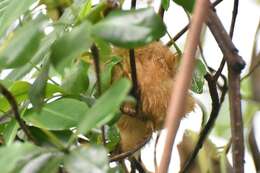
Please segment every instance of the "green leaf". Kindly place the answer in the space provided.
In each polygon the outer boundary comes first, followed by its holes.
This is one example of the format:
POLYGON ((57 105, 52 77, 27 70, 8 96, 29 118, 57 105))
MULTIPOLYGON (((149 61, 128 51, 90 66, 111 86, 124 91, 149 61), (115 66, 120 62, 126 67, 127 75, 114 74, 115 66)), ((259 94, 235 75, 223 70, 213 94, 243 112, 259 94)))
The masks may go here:
POLYGON ((14 143, 8 146, 4 146, 0 147, 0 156, 1 154, 0 160, 0 164, 1 172, 5 173, 9 173, 13 170, 14 170, 17 165, 20 162, 25 159, 28 159, 32 157, 36 154, 42 151, 37 147, 29 143, 14 143))
POLYGON ((3 13, 0 18, 0 37, 1 37, 9 26, 17 19, 25 12, 26 12, 33 3, 37 1, 35 0, 9 0, 8 4, 5 9, 3 13))
POLYGON ((63 74, 64 72, 65 67, 67 67, 71 65, 73 59, 79 57, 83 52, 88 50, 90 47, 92 43, 92 38, 91 40, 90 33, 91 25, 89 22, 85 22, 80 25, 72 29, 72 31, 67 33, 64 33, 64 35, 55 41, 51 48, 51 54, 50 58, 52 63, 56 69, 59 73, 63 74))
MULTIPOLYGON (((31 133, 35 138, 38 143, 43 146, 54 146, 53 143, 49 137, 42 129, 35 127, 31 126, 29 129, 31 133)), ((68 130, 61 130, 57 131, 48 131, 54 135, 58 140, 59 138, 59 141, 65 145, 66 145, 68 141, 72 134, 72 131, 68 130)))
POLYGON ((95 37, 94 39, 95 43, 99 50, 100 61, 102 62, 106 62, 111 56, 110 57, 112 50, 110 44, 102 39, 95 37))
MULTIPOLYGON (((12 94, 15 98, 18 104, 22 103, 24 101, 28 100, 28 95, 30 87, 31 89, 31 85, 29 82, 21 81, 16 81, 9 87, 8 88, 8 89, 12 94)), ((63 90, 59 87, 55 85, 48 83, 46 89, 45 94, 46 92, 46 98, 49 98, 53 96, 53 94, 58 93, 58 92, 63 93, 63 90)), ((0 110, 5 112, 9 110, 10 108, 10 106, 7 100, 2 96, 0 96, 0 110)))
POLYGON ((38 76, 30 88, 29 93, 29 98, 34 108, 39 111, 43 105, 44 103, 45 93, 47 84, 49 68, 49 60, 47 59, 45 63, 44 63, 42 68, 38 76))
POLYGON ((111 128, 110 126, 107 132, 107 138, 106 147, 108 150, 109 151, 114 151, 115 149, 118 145, 120 141, 120 135, 118 130, 115 126, 111 126, 111 128))
POLYGON ((162 0, 162 2, 161 2, 164 9, 167 10, 168 10, 170 4, 170 0, 162 0))
POLYGON ((65 71, 64 79, 62 83, 62 87, 63 87, 65 92, 70 94, 77 95, 86 91, 88 87, 88 83, 89 83, 87 72, 88 68, 88 65, 84 62, 78 62, 80 63, 73 64, 73 66, 69 69, 66 68, 65 71))
POLYGON ((87 105, 84 103, 75 99, 66 98, 62 98, 62 99, 57 100, 47 104, 43 106, 41 112, 38 112, 33 109, 30 109, 25 112, 24 118, 26 122, 30 123, 34 126, 50 130, 63 130, 71 128, 77 126, 78 124, 86 113, 88 109, 87 105))
POLYGON ((92 0, 87 0, 84 4, 79 13, 78 18, 77 20, 81 21, 87 16, 91 9, 92 5, 92 0))
POLYGON ((145 8, 147 9, 142 9, 126 11, 112 11, 106 18, 102 20, 94 26, 92 31, 93 35, 94 35, 112 43, 115 45, 120 47, 131 48, 139 47, 158 39, 164 35, 166 31, 166 28, 160 16, 157 15, 152 8, 145 8))
POLYGON ((86 20, 90 21, 91 23, 95 23, 102 19, 103 18, 105 9, 107 9, 107 5, 106 1, 102 1, 99 3, 94 7, 92 8, 91 9, 86 16, 85 19, 86 20))
MULTIPOLYGON (((19 104, 23 101, 27 99, 28 99, 28 92, 30 87, 30 83, 23 81, 18 81, 14 83, 8 88, 9 90, 15 98, 18 104, 19 104)), ((5 112, 9 110, 10 108, 10 106, 7 100, 2 96, 0 96, 0 109, 5 112)))
POLYGON ((117 63, 118 64, 121 60, 121 58, 119 57, 113 56, 109 62, 105 64, 105 66, 102 72, 101 73, 101 84, 102 92, 103 92, 108 89, 111 84, 112 80, 112 73, 113 69, 117 63))
POLYGON ((57 173, 61 164, 62 164, 64 155, 61 153, 53 152, 51 153, 45 153, 35 158, 26 164, 25 164, 21 170, 19 170, 19 173, 57 173))
POLYGON ((37 51, 42 37, 43 37, 43 33, 40 29, 42 21, 43 21, 43 17, 38 17, 38 18, 30 22, 25 24, 7 38, 0 48, 0 69, 3 68, 13 68, 21 66, 27 63, 33 56, 37 51))
POLYGON ((93 128, 99 125, 105 124, 106 123, 110 121, 114 116, 116 111, 117 112, 118 111, 121 104, 127 95, 129 90, 131 86, 130 82, 126 79, 121 79, 112 85, 96 102, 87 112, 79 125, 79 129, 81 133, 86 133, 93 128))
POLYGON ((174 0, 172 1, 181 6, 186 10, 191 13, 192 13, 195 3, 195 0, 174 0))
POLYGON ((100 146, 92 146, 90 147, 81 147, 77 148, 70 153, 65 159, 64 166, 66 170, 70 173, 105 173, 107 172, 109 167, 108 166, 107 154, 104 148, 100 146))
POLYGON ((6 144, 7 146, 13 143, 14 140, 17 133, 19 127, 16 121, 17 120, 12 119, 11 121, 7 123, 7 127, 6 125, 4 132, 3 130, 3 137, 5 142, 5 146, 6 144))
POLYGON ((8 79, 13 80, 18 80, 25 76, 32 68, 40 62, 45 55, 49 53, 49 50, 51 46, 53 43, 57 38, 58 33, 60 33, 63 29, 63 27, 61 31, 61 27, 57 28, 56 26, 55 30, 44 38, 43 38, 38 50, 37 51, 32 58, 29 63, 28 63, 21 67, 17 68, 14 69, 7 77, 8 79))
POLYGON ((192 84, 191 88, 193 92, 200 94, 203 92, 204 81, 204 77, 207 72, 205 67, 203 63, 202 64, 201 60, 196 60, 196 67, 194 73, 193 72, 192 84))

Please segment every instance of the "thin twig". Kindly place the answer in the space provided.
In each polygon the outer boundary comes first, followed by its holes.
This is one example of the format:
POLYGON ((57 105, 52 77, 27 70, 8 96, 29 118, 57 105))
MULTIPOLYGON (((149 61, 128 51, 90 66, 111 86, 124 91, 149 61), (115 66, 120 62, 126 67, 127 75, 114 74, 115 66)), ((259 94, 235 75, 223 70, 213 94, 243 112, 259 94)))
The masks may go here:
MULTIPOLYGON (((230 38, 232 39, 233 37, 235 25, 238 12, 238 10, 239 0, 234 0, 233 10, 232 15, 231 23, 229 33, 230 38)), ((215 77, 214 75, 215 80, 218 79, 218 78, 220 75, 224 67, 225 63, 225 59, 223 56, 220 67, 215 74, 215 77)))
POLYGON ((184 106, 186 101, 185 99, 189 88, 192 75, 195 64, 195 57, 197 46, 199 42, 200 38, 200 33, 202 29, 203 23, 207 15, 209 7, 209 0, 198 0, 196 2, 193 16, 189 33, 188 34, 183 56, 175 81, 176 84, 173 89, 170 104, 165 122, 165 126, 167 130, 167 134, 162 157, 159 167, 159 173, 166 173, 169 165, 174 141, 182 116, 184 113, 184 106))
POLYGON ((255 135, 254 130, 254 125, 252 125, 249 135, 248 142, 249 140, 249 147, 251 151, 254 162, 256 168, 256 172, 260 172, 260 151, 259 151, 255 135))
MULTIPOLYGON (((99 51, 96 45, 94 43, 91 47, 91 52, 93 57, 95 69, 96 79, 97 79, 96 83, 97 89, 97 95, 100 96, 102 92, 101 86, 100 71, 99 53, 99 51)), ((104 145, 106 145, 106 141, 105 128, 104 126, 101 127, 102 135, 102 140, 104 145)))
POLYGON ((158 132, 156 136, 154 148, 154 160, 155 172, 159 171, 158 170, 157 155, 157 146, 160 138, 160 134, 162 133, 158 132))
POLYGON ((208 17, 207 24, 217 42, 226 60, 233 70, 240 72, 245 66, 245 63, 242 58, 238 55, 237 50, 228 34, 224 28, 223 25, 220 20, 216 14, 213 10, 210 10, 209 16, 208 17))
POLYGON ((37 144, 37 141, 30 132, 27 126, 23 120, 22 119, 20 115, 17 103, 14 97, 11 93, 11 92, 7 91, 9 90, 7 89, 0 83, 0 93, 2 93, 2 95, 6 98, 10 105, 14 114, 14 116, 20 127, 28 138, 30 140, 35 144, 37 144))
POLYGON ((95 69, 96 79, 97 93, 99 97, 101 94, 101 85, 100 72, 100 68, 99 55, 99 51, 95 44, 94 43, 91 47, 91 52, 93 57, 95 69))
POLYGON ((250 70, 245 76, 241 78, 241 82, 242 81, 249 77, 260 65, 260 61, 258 61, 250 70))
POLYGON ((185 163, 184 167, 183 168, 180 172, 183 173, 187 172, 198 153, 204 142, 209 133, 213 126, 215 122, 221 106, 219 99, 218 93, 217 91, 216 82, 213 77, 209 74, 206 74, 205 77, 208 83, 210 95, 212 99, 212 109, 209 120, 203 129, 200 133, 198 141, 191 155, 185 163))
POLYGON ((138 162, 140 161, 138 161, 133 157, 132 157, 128 160, 130 160, 131 166, 131 173, 133 171, 134 173, 136 169, 139 173, 145 173, 146 172, 142 165, 138 162))
POLYGON ((141 149, 148 141, 149 143, 149 141, 151 137, 152 136, 150 136, 146 138, 143 142, 138 145, 133 149, 129 151, 125 152, 112 156, 109 158, 109 162, 120 161, 132 155, 137 151, 141 149))
POLYGON ((133 87, 131 91, 131 93, 134 97, 136 100, 136 112, 138 113, 140 106, 140 96, 139 91, 140 93, 138 86, 137 72, 135 58, 135 53, 134 49, 130 49, 129 52, 130 63, 131 73, 131 78, 133 83, 133 87))
MULTIPOLYGON (((185 33, 188 29, 190 24, 189 23, 175 35, 172 40, 169 41, 165 44, 169 47, 173 45, 171 44, 173 44, 185 33)), ((224 0, 216 0, 212 5, 213 9, 214 8, 222 2, 224 0)))

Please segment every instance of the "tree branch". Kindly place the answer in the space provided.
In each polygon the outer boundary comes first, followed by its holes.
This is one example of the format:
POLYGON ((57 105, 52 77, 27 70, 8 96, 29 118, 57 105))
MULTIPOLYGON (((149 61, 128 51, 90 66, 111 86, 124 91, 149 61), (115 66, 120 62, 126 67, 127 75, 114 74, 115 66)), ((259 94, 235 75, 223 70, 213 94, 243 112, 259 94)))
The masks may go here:
POLYGON ((122 153, 112 156, 109 158, 109 162, 120 161, 132 155, 137 151, 141 149, 148 141, 149 143, 149 141, 151 137, 150 135, 147 139, 146 139, 141 143, 133 149, 129 151, 122 153))
POLYGON ((14 114, 14 116, 20 127, 28 138, 30 140, 35 144, 37 144, 37 141, 30 132, 25 123, 22 119, 20 115, 17 103, 14 97, 11 93, 11 92, 7 91, 9 90, 7 89, 0 83, 0 93, 2 93, 2 95, 6 98, 10 105, 14 114))
POLYGON ((244 172, 244 147, 243 126, 241 108, 240 84, 240 71, 244 68, 245 64, 242 58, 238 55, 237 50, 233 43, 232 43, 231 39, 225 30, 221 22, 218 17, 212 9, 209 14, 207 22, 208 26, 216 40, 228 64, 228 75, 229 91, 230 113, 231 118, 232 140, 232 150, 234 172, 240 173, 244 172))

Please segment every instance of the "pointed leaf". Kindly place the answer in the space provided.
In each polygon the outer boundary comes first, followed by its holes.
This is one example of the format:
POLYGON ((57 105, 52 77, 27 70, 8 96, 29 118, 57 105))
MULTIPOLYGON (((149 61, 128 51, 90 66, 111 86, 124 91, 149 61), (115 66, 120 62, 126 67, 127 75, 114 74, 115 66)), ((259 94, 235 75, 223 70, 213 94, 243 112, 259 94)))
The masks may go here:
POLYGON ((72 31, 64 34, 61 38, 57 39, 51 48, 51 54, 50 58, 52 63, 56 69, 59 73, 63 74, 64 72, 65 67, 69 67, 71 64, 73 59, 79 57, 84 51, 88 51, 92 43, 92 41, 90 37, 90 31, 91 25, 89 22, 85 22, 80 25, 72 29, 72 31))
POLYGON ((29 98, 34 108, 39 111, 43 105, 44 103, 45 93, 47 84, 49 68, 49 62, 47 59, 45 63, 44 63, 42 68, 38 76, 30 88, 29 93, 29 98))
POLYGON ((26 12, 33 3, 37 1, 35 0, 9 0, 8 4, 5 9, 3 15, 0 15, 0 37, 1 37, 8 27, 25 12, 26 12))
POLYGON ((65 71, 64 79, 62 83, 62 87, 63 87, 65 92, 70 94, 74 94, 76 95, 84 92, 87 90, 89 81, 88 80, 87 69, 88 71, 88 66, 87 64, 83 62, 78 62, 80 63, 73 64, 73 66, 69 69, 66 68, 65 71))
POLYGON ((126 79, 121 79, 112 85, 96 102, 87 112, 79 125, 79 129, 81 133, 86 133, 93 128, 99 125, 105 124, 106 123, 110 121, 114 117, 116 112, 118 111, 121 104, 127 95, 129 90, 131 86, 130 82, 126 79))
POLYGON ((166 28, 160 16, 157 15, 152 8, 145 8, 147 9, 142 9, 126 11, 112 11, 106 18, 102 20, 93 27, 93 33, 94 35, 112 43, 115 45, 120 47, 131 48, 139 47, 158 39, 164 35, 166 31, 166 28))
POLYGON ((173 0, 175 3, 181 6, 186 10, 191 13, 192 13, 195 3, 195 0, 173 0))
POLYGON ((13 68, 21 66, 27 63, 33 56, 37 51, 42 37, 43 37, 43 33, 40 29, 43 19, 42 17, 38 17, 38 18, 28 23, 27 23, 16 31, 15 31, 13 35, 9 35, 9 36, 1 46, 0 49, 0 69, 7 68, 13 68))
POLYGON ((203 63, 199 60, 197 60, 196 65, 195 71, 194 71, 192 79, 192 84, 191 88, 193 92, 200 94, 203 92, 204 81, 204 77, 207 72, 205 67, 203 63))
POLYGON ((77 126, 78 124, 86 113, 88 109, 87 105, 84 103, 75 99, 66 98, 62 98, 62 99, 57 100, 47 104, 43 106, 41 112, 38 112, 33 109, 30 109, 25 112, 24 118, 26 122, 30 123, 34 126, 41 128, 52 130, 63 130, 71 128, 77 126))
POLYGON ((92 146, 92 147, 85 148, 87 147, 81 147, 77 148, 70 153, 65 159, 64 168, 70 173, 106 173, 108 170, 108 165, 107 154, 104 148, 100 146, 92 146))
POLYGON ((28 159, 32 157, 37 153, 41 152, 41 150, 37 147, 29 143, 15 143, 13 144, 8 146, 4 146, 0 147, 0 156, 1 154, 0 160, 0 164, 1 172, 6 173, 8 173, 15 169, 18 163, 25 159, 28 159))

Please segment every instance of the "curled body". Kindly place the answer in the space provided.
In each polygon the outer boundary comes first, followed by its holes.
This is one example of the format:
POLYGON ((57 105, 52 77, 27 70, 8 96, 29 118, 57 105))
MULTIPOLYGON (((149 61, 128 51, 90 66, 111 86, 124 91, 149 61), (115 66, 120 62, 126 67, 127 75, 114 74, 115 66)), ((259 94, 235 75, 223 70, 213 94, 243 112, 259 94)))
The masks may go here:
MULTIPOLYGON (((179 59, 177 55, 171 52, 171 50, 160 42, 155 42, 143 47, 135 49, 135 57, 138 83, 138 87, 140 94, 140 99, 138 115, 134 116, 130 116, 125 114, 122 115, 117 124, 120 132, 121 139, 120 146, 121 152, 130 151, 149 139, 154 131, 162 129, 163 127, 168 105, 170 100, 172 89, 174 82, 174 77, 178 69, 178 63, 179 59)), ((116 66, 113 72, 113 82, 123 76, 131 79, 131 72, 129 58, 129 50, 115 48, 113 50, 113 54, 123 57, 122 62, 116 66)), ((191 95, 187 95, 186 113, 192 111, 194 106, 194 100, 191 95)))

